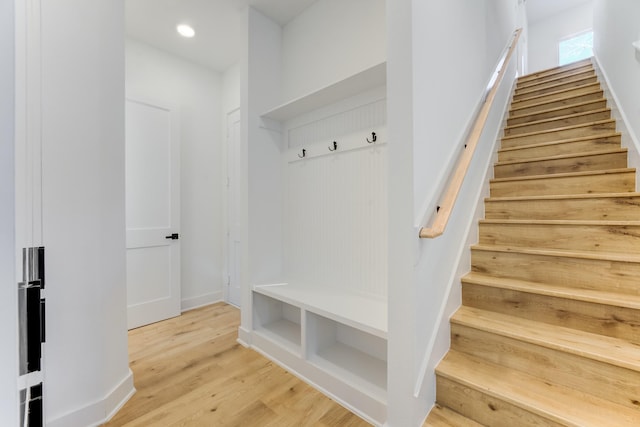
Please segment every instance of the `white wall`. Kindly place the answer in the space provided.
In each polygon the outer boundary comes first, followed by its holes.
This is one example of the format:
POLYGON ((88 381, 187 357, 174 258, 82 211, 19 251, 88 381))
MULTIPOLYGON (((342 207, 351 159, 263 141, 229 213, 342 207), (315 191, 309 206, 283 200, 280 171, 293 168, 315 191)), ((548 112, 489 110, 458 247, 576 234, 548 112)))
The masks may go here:
POLYGON ((18 425, 18 410, 17 387, 18 368, 17 359, 17 281, 15 275, 15 242, 14 227, 15 223, 14 212, 14 117, 14 5, 12 1, 2 1, 0 5, 0 61, 4 64, 0 69, 0 91, 3 95, 0 99, 0 325, 0 340, 3 344, 0 348, 0 425, 13 426, 18 425))
POLYGON ((529 39, 528 50, 529 54, 528 65, 529 65, 528 72, 530 73, 558 66, 559 61, 558 54, 558 42, 563 39, 590 29, 593 27, 594 12, 592 0, 586 2, 545 19, 535 22, 529 22, 529 39))
POLYGON ((224 263, 223 253, 224 241, 223 207, 224 203, 223 180, 224 174, 222 109, 222 78, 218 73, 133 40, 128 39, 126 43, 126 95, 131 98, 143 100, 178 109, 180 118, 181 158, 181 292, 183 310, 221 300, 222 294, 224 263))
POLYGON ((640 134, 640 54, 635 52, 631 44, 636 41, 640 40, 640 3, 634 0, 623 0, 611 1, 595 0, 594 7, 594 53, 608 80, 609 88, 615 95, 617 99, 618 107, 626 118, 627 133, 623 137, 636 146, 634 152, 640 152, 639 140, 640 134))
POLYGON ((134 390, 128 365, 126 311, 124 153, 124 1, 98 0, 90 3, 80 0, 51 0, 42 3, 43 76, 42 80, 43 156, 43 238, 47 254, 47 343, 45 347, 45 407, 48 426, 87 426, 101 421, 134 390))
POLYGON ((389 146, 389 373, 389 426, 420 425, 435 400, 435 380, 432 366, 428 366, 424 384, 419 383, 423 366, 431 356, 428 352, 434 345, 443 308, 447 304, 449 287, 454 286, 459 263, 464 267, 463 250, 468 251, 467 236, 472 229, 473 215, 488 164, 506 95, 501 97, 490 129, 484 138, 471 170, 473 174, 465 183, 462 196, 445 235, 433 240, 417 240, 418 228, 410 229, 426 205, 435 208, 456 151, 462 148, 463 137, 478 106, 501 53, 516 27, 518 12, 516 0, 493 1, 459 0, 443 2, 414 0, 411 4, 394 2, 389 8, 388 112, 391 140, 389 146), (411 49, 410 59, 405 49, 411 49))
POLYGON ((240 80, 241 70, 240 64, 238 63, 229 68, 223 73, 222 80, 222 89, 223 93, 222 98, 222 111, 225 117, 230 112, 236 109, 240 108, 241 100, 241 84, 240 80))
POLYGON ((272 20, 250 7, 247 14, 247 31, 246 50, 241 61, 241 162, 242 176, 240 186, 243 190, 241 196, 241 242, 248 242, 242 250, 240 281, 242 285, 242 312, 240 339, 250 344, 247 333, 251 328, 251 285, 270 283, 282 277, 283 257, 283 182, 280 157, 282 146, 281 135, 261 128, 260 114, 278 105, 281 92, 282 28, 272 20))
POLYGON ((386 35, 385 0, 319 0, 283 28, 282 38, 283 60, 281 103, 301 96, 328 85, 386 60, 386 35))

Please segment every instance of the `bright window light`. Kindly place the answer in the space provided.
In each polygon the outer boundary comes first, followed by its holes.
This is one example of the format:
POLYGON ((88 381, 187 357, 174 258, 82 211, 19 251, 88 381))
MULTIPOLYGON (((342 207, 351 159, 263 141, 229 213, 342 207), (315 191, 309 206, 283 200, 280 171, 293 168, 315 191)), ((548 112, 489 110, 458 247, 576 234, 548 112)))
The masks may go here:
POLYGON ((195 31, 191 26, 184 24, 182 24, 177 26, 177 30, 180 35, 187 38, 191 38, 195 36, 195 31))
POLYGON ((593 32, 589 31, 567 39, 561 40, 559 43, 559 65, 563 65, 578 61, 593 56, 593 32))

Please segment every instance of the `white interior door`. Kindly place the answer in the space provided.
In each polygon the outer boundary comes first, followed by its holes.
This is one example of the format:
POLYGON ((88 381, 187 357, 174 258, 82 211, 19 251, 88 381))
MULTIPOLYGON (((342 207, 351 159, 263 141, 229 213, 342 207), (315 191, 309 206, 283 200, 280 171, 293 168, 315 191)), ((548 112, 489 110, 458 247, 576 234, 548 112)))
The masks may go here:
POLYGON ((180 245, 178 228, 180 223, 179 145, 177 117, 170 109, 128 99, 126 103, 126 185, 127 285, 128 325, 129 329, 180 315, 180 245))
POLYGON ((240 198, 239 193, 240 153, 240 110, 228 114, 227 121, 227 225, 227 265, 226 298, 227 302, 239 307, 241 306, 241 295, 239 275, 241 248, 240 234, 239 207, 240 198))

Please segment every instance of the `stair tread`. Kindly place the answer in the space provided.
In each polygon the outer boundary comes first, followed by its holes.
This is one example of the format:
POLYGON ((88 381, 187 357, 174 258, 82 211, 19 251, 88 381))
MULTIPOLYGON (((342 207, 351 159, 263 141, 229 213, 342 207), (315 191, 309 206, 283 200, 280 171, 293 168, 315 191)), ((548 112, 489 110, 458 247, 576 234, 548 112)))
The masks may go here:
POLYGON ((600 109, 591 110, 583 112, 549 118, 520 124, 508 126, 505 127, 505 130, 511 130, 516 129, 548 123, 556 121, 564 120, 599 113, 606 112, 610 112, 610 108, 598 108, 600 109))
POLYGON ((532 81, 536 79, 542 77, 539 75, 547 73, 552 73, 546 75, 551 75, 556 74, 553 72, 562 72, 572 70, 589 66, 593 67, 593 62, 589 59, 586 59, 578 61, 569 64, 561 65, 542 70, 527 74, 518 77, 518 81, 532 81))
POLYGON ((605 149, 594 151, 584 152, 580 153, 564 154, 549 156, 531 158, 498 162, 496 162, 494 166, 500 166, 524 163, 531 163, 552 160, 556 160, 595 156, 606 154, 627 153, 628 150, 625 148, 613 148, 611 149, 605 149))
POLYGON ((436 369, 438 375, 482 392, 564 425, 588 427, 593 426, 615 425, 616 427, 637 426, 640 412, 604 400, 570 388, 549 383, 530 375, 480 360, 474 357, 451 350, 440 363, 436 369))
POLYGON ((523 82, 517 85, 516 90, 523 89, 527 89, 542 85, 549 84, 556 82, 562 79, 566 79, 573 80, 574 76, 576 78, 579 76, 596 76, 595 71, 593 67, 589 67, 581 70, 577 68, 574 73, 570 73, 565 75, 556 76, 552 78, 545 80, 540 81, 532 80, 523 82))
POLYGON ((545 134, 568 130, 583 128, 592 126, 597 125, 615 123, 615 119, 608 119, 604 120, 600 120, 587 123, 583 124, 573 125, 554 129, 537 131, 531 132, 510 136, 501 137, 503 141, 517 139, 530 136, 545 134))
POLYGON ((534 255, 552 256, 559 257, 607 261, 636 263, 640 263, 640 254, 633 254, 617 252, 600 252, 563 249, 555 249, 524 247, 519 247, 492 245, 477 244, 472 246, 472 250, 512 253, 516 253, 534 255))
MULTIPOLYGON (((558 101, 560 99, 553 99, 555 100, 540 101, 542 102, 532 104, 525 106, 518 106, 517 104, 519 101, 512 103, 509 109, 509 113, 516 112, 525 108, 529 109, 533 107, 539 107, 545 104, 550 104, 558 101), (515 106, 512 104, 516 104, 515 106)), ((594 86, 592 91, 584 94, 571 96, 564 98, 566 100, 570 100, 573 98, 577 98, 589 94, 594 94, 602 91, 601 87, 597 87, 593 84, 587 86, 594 86)), ((543 96, 552 95, 547 93, 546 95, 541 95, 543 96)), ((541 110, 537 112, 548 111, 546 110, 541 110)), ((575 88, 569 90, 575 90, 575 88)), ((522 115, 527 115, 526 113, 522 115)))
POLYGON ((482 427, 482 425, 446 407, 436 404, 435 404, 423 426, 424 427, 449 427, 453 426, 458 427, 482 427))
POLYGON ((541 175, 534 175, 518 177, 496 178, 492 179, 491 182, 511 182, 527 180, 546 179, 564 177, 576 177, 583 176, 604 175, 609 174, 624 173, 635 172, 635 168, 622 168, 620 169, 612 169, 597 171, 572 172, 566 173, 549 174, 541 175))
POLYGON ((580 194, 558 195, 549 195, 527 196, 494 197, 485 198, 485 201, 492 202, 508 201, 547 200, 579 199, 597 199, 620 198, 629 198, 640 197, 640 193, 634 192, 629 192, 627 193, 598 193, 580 194))
MULTIPOLYGON (((496 277, 476 272, 471 272, 462 278, 461 282, 512 290, 580 301, 606 305, 610 305, 628 308, 636 310, 640 310, 640 296, 636 295, 598 290, 586 289, 534 282, 518 279, 496 277)), ((640 345, 629 344, 630 348, 633 348, 636 369, 640 370, 640 345)), ((599 337, 602 335, 595 335, 599 337)))
MULTIPOLYGON (((591 104, 597 103, 601 103, 603 100, 606 101, 606 98, 601 98, 603 99, 586 101, 577 102, 573 104, 569 104, 564 106, 551 108, 547 110, 543 110, 533 113, 524 114, 518 115, 512 115, 508 117, 508 120, 514 120, 529 117, 533 115, 537 115, 547 113, 551 113, 556 111, 560 111, 566 109, 578 107, 591 104)), ((593 110, 589 110, 589 112, 600 110, 601 109, 595 109, 593 110)), ((550 120, 557 120, 555 118, 550 120)), ((535 122, 528 122, 531 123, 537 123, 535 122)), ((609 109, 608 107, 604 109, 609 109)))
MULTIPOLYGON (((526 101, 530 101, 534 100, 558 95, 559 96, 563 94, 563 93, 575 91, 580 89, 593 88, 594 92, 600 89, 600 83, 596 82, 595 83, 591 83, 580 86, 573 87, 560 90, 530 97, 524 99, 514 100, 511 105, 513 109, 518 109, 520 103, 524 103, 526 101)), ((570 96, 566 98, 572 98, 570 96)))
POLYGON ((599 132, 592 135, 561 140, 546 142, 523 145, 512 147, 501 148, 498 152, 504 152, 527 149, 542 147, 581 141, 594 140, 594 139, 621 136, 621 132, 599 132))
MULTIPOLYGON (((587 80, 591 80, 598 77, 594 75, 590 75, 592 76, 579 77, 562 82, 555 83, 543 88, 534 88, 528 87, 516 88, 515 95, 519 96, 521 95, 525 95, 536 92, 542 90, 550 89, 568 84, 587 80)), ((539 84, 547 83, 549 82, 542 82, 539 84)))
POLYGON ((515 224, 538 225, 575 225, 598 226, 625 226, 629 225, 634 226, 640 226, 640 221, 626 220, 568 220, 562 219, 558 220, 524 219, 481 219, 479 224, 515 224))

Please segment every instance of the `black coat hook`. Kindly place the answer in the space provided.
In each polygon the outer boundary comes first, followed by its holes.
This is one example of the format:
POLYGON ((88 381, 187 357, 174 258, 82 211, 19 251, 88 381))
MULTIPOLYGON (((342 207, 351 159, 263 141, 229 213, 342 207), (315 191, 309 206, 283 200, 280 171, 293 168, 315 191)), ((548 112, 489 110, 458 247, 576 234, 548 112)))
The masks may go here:
POLYGON ((302 149, 302 155, 298 154, 298 157, 301 158, 305 158, 306 154, 306 149, 302 149))
POLYGON ((366 139, 369 144, 373 143, 377 141, 377 136, 375 132, 372 132, 372 140, 366 139))
POLYGON ((335 141, 334 140, 332 144, 333 148, 332 150, 331 146, 328 147, 329 151, 336 151, 337 149, 337 142, 335 141))

